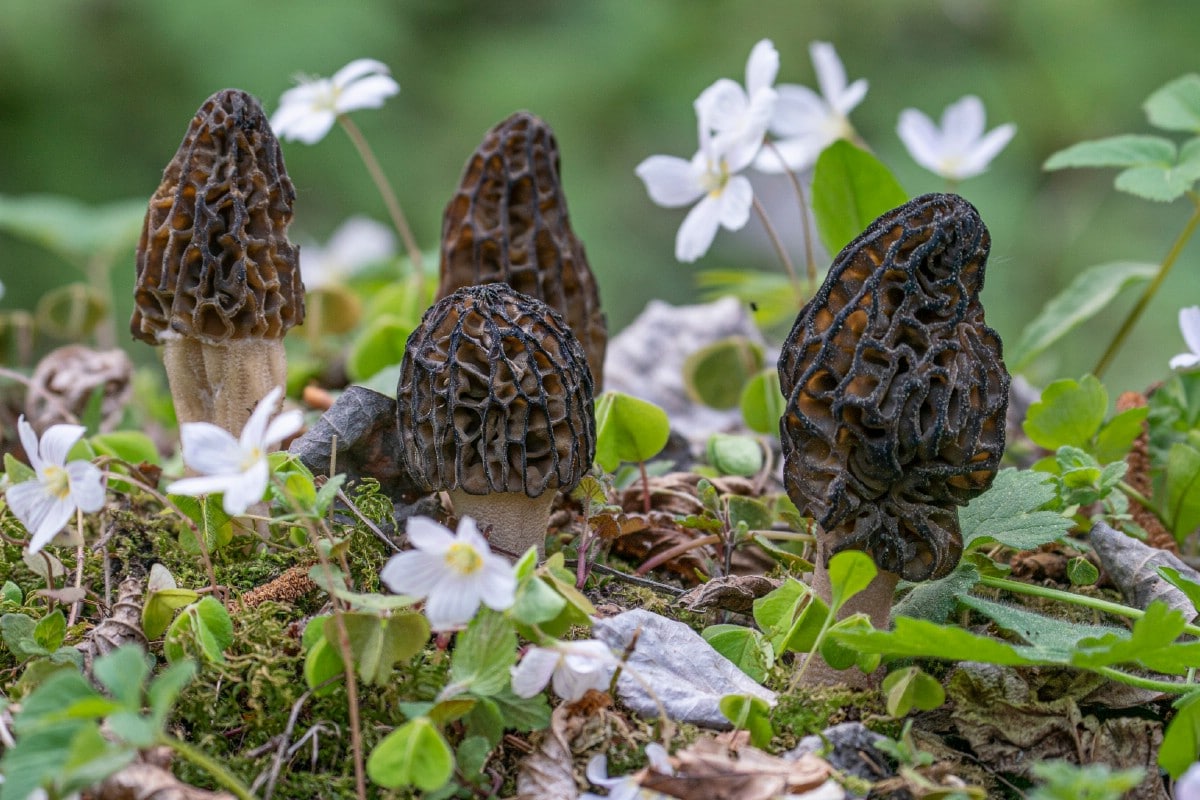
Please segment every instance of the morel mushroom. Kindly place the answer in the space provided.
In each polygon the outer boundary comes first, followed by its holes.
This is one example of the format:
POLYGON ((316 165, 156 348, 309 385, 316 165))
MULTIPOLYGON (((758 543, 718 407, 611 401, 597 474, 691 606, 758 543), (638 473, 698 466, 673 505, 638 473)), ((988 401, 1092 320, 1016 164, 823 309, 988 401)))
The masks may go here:
POLYGON ((491 129, 466 165, 458 190, 444 211, 438 300, 465 286, 502 282, 518 291, 545 302, 561 314, 584 347, 596 388, 601 386, 607 334, 597 288, 582 245, 571 226, 560 181, 560 162, 557 144, 549 125, 529 112, 517 112, 491 129))
POLYGON ((879 218, 839 254, 820 290, 801 312, 783 348, 778 368, 787 406, 781 425, 785 485, 797 507, 821 525, 815 587, 828 599, 827 559, 841 550, 860 549, 871 555, 882 573, 845 612, 866 611, 877 627, 885 627, 897 578, 918 581, 943 577, 956 566, 963 549, 956 508, 990 487, 1004 448, 1009 381, 998 334, 985 325, 980 296, 991 238, 975 207, 955 194, 922 195, 879 218))
POLYGON ((558 490, 572 490, 592 464, 595 446, 592 379, 583 349, 558 313, 542 302, 519 293, 504 283, 459 289, 430 308, 407 342, 397 393, 401 461, 415 483, 427 491, 448 491, 458 515, 475 517, 496 548, 517 556, 534 544, 542 556, 550 507, 558 490))
POLYGON ((295 192, 284 165, 280 147, 257 100, 240 90, 226 89, 211 96, 199 109, 149 204, 137 250, 136 306, 130 325, 135 338, 164 347, 163 356, 179 422, 210 421, 237 435, 258 401, 273 388, 285 384, 286 364, 282 338, 287 329, 304 319, 304 291, 298 266, 298 249, 286 239, 295 192))

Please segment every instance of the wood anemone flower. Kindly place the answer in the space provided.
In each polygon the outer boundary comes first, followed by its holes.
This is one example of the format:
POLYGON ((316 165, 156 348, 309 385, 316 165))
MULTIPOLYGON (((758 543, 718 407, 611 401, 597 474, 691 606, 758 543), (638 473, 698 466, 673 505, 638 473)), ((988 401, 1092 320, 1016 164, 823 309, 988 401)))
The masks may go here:
POLYGON ((985 324, 980 297, 991 236, 973 205, 955 194, 922 195, 877 219, 837 257, 821 289, 800 313, 782 351, 778 370, 787 405, 781 426, 785 486, 798 508, 821 525, 814 588, 829 600, 828 558, 846 548, 866 551, 881 570, 875 582, 843 609, 843 615, 864 610, 876 627, 885 627, 897 580, 922 581, 943 577, 955 567, 963 549, 956 508, 990 487, 1004 449, 1009 380, 998 335, 985 324))
POLYGON ((304 320, 304 291, 298 266, 298 249, 286 239, 296 191, 287 175, 280 148, 257 99, 244 92, 230 88, 212 95, 196 113, 178 150, 166 168, 160 186, 151 199, 136 252, 137 276, 131 330, 135 338, 163 347, 163 357, 179 422, 206 421, 237 435, 260 399, 274 387, 286 384, 286 361, 282 339, 288 328, 304 320))
POLYGON ((583 349, 557 312, 542 302, 521 294, 502 282, 462 288, 429 309, 407 342, 396 394, 401 463, 413 481, 425 491, 448 491, 457 515, 474 517, 494 547, 517 557, 532 545, 543 554, 550 508, 558 490, 571 490, 591 467, 596 445, 592 378, 583 349))
POLYGON ((444 211, 438 300, 464 287, 500 281, 551 306, 562 316, 584 348, 597 391, 602 385, 607 334, 598 291, 581 242, 572 229, 562 186, 558 146, 551 128, 539 117, 524 111, 515 113, 489 130, 466 164, 459 187, 444 211))

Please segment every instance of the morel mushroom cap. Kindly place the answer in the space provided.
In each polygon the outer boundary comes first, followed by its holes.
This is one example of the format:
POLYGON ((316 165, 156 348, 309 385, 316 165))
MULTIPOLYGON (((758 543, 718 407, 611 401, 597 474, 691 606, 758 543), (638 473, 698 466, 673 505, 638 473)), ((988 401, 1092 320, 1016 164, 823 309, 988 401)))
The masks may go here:
POLYGON ((525 294, 545 302, 560 313, 584 347, 596 388, 601 386, 607 334, 598 291, 581 242, 573 232, 560 179, 560 160, 556 140, 549 126, 536 116, 524 111, 514 114, 491 129, 466 165, 457 192, 445 209, 442 233, 440 299, 465 286, 502 282, 525 294))
POLYGON ((462 288, 431 307, 407 342, 397 393, 401 461, 416 484, 428 491, 448 491, 460 516, 469 515, 492 528, 491 541, 503 550, 517 555, 535 544, 542 553, 549 510, 558 489, 571 490, 591 466, 595 448, 592 378, 583 349, 560 315, 543 302, 522 294, 502 282, 462 288))
POLYGON ((198 110, 149 205, 137 251, 136 307, 130 324, 133 336, 151 344, 164 344, 164 358, 180 422, 206 420, 238 433, 258 400, 285 381, 286 363, 281 339, 287 330, 304 319, 304 291, 298 266, 298 250, 286 237, 296 191, 287 175, 279 145, 257 100, 245 92, 228 88, 211 96, 198 110))
POLYGON ((858 548, 870 554, 881 569, 912 581, 942 577, 955 567, 963 549, 956 509, 990 486, 1004 448, 1009 381, 998 334, 986 325, 979 298, 991 238, 975 207, 955 194, 922 195, 879 218, 839 254, 819 292, 801 312, 785 344, 779 363, 781 386, 788 401, 781 428, 786 490, 800 510, 816 519, 826 532, 826 553, 858 548))

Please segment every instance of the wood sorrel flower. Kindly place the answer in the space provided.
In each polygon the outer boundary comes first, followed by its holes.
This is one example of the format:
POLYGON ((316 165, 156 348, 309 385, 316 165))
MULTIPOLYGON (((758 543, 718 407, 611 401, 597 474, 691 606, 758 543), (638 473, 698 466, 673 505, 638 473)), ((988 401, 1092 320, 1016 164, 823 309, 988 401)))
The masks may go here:
POLYGON ((386 99, 400 92, 399 84, 390 76, 388 67, 380 61, 369 59, 358 59, 345 66, 330 78, 299 78, 299 85, 282 93, 279 108, 271 119, 271 125, 278 137, 287 140, 298 140, 308 144, 316 144, 328 133, 338 116, 359 109, 381 107, 386 99))
MULTIPOLYGON (((653 790, 641 788, 639 777, 641 773, 623 776, 611 777, 607 774, 607 757, 600 753, 590 760, 585 771, 586 776, 592 784, 606 788, 608 800, 667 800, 669 796, 653 790)), ((645 750, 650 770, 663 775, 674 775, 674 770, 670 761, 670 757, 666 749, 657 743, 649 743, 645 750)), ((590 793, 582 793, 579 800, 604 800, 603 796, 590 793)))
POLYGON ((551 680, 555 694, 564 700, 573 702, 581 698, 590 689, 606 691, 618 661, 608 646, 599 640, 558 641, 548 646, 529 648, 519 664, 512 668, 512 689, 518 696, 528 698, 538 694, 551 680))
POLYGON ((40 440, 22 414, 18 421, 19 436, 30 464, 36 472, 36 478, 9 486, 6 495, 8 505, 30 533, 29 553, 35 554, 63 529, 77 509, 87 513, 98 511, 104 505, 105 495, 102 472, 86 460, 66 461, 69 451, 87 430, 81 425, 56 424, 47 429, 40 440))
POLYGON ((360 268, 390 259, 395 254, 396 246, 395 236, 390 228, 372 219, 361 216, 355 216, 346 220, 331 236, 324 247, 313 243, 306 244, 301 250, 300 257, 301 273, 306 289, 311 291, 340 283, 360 268))
POLYGON ((1192 306, 1180 309, 1178 317, 1180 329, 1190 352, 1177 355, 1171 358, 1169 365, 1172 369, 1191 369, 1200 365, 1200 306, 1192 306))
POLYGON ((295 409, 270 419, 282 396, 282 387, 275 387, 257 404, 238 439, 222 428, 207 422, 186 423, 180 428, 184 463, 202 476, 177 480, 167 487, 167 493, 194 496, 223 492, 223 508, 229 515, 239 515, 263 497, 269 478, 269 469, 266 456, 272 446, 298 431, 303 425, 302 413, 295 409))
POLYGON ((462 517, 456 533, 426 517, 413 517, 407 523, 406 534, 415 549, 394 555, 382 569, 380 579, 393 592, 426 599, 425 613, 433 630, 442 631, 463 627, 473 618, 481 603, 499 612, 511 607, 515 599, 516 580, 512 565, 503 557, 493 553, 472 518, 462 517))
POLYGON ((848 85, 845 70, 832 43, 814 42, 809 47, 821 93, 817 93, 807 87, 791 84, 780 85, 769 129, 777 138, 770 147, 764 148, 755 162, 755 167, 764 172, 800 171, 812 166, 822 151, 836 140, 853 136, 854 130, 847 116, 864 98, 868 89, 867 80, 860 79, 848 85))
POLYGON ((986 170, 991 160, 1005 147, 1015 134, 1016 126, 1010 123, 1000 126, 985 134, 985 111, 981 100, 977 96, 969 95, 944 109, 940 128, 924 113, 910 108, 902 111, 898 123, 897 132, 909 153, 918 164, 950 181, 958 181, 980 174, 986 170))

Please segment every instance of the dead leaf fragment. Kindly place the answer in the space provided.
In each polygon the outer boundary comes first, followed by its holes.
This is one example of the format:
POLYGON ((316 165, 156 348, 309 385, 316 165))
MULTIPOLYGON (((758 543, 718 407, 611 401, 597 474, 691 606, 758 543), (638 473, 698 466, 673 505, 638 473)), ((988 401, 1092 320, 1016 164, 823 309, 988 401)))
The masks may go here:
POLYGON ((761 575, 740 575, 712 579, 680 596, 675 603, 690 611, 699 612, 715 609, 747 614, 752 612, 754 600, 764 596, 779 587, 780 582, 761 575))
POLYGON ((806 754, 795 760, 788 760, 768 754, 749 745, 743 731, 731 737, 710 737, 699 740, 689 747, 676 753, 672 760, 676 767, 674 776, 648 772, 642 780, 642 787, 687 800, 769 800, 784 794, 794 795, 821 787, 830 776, 831 770, 828 764, 815 755, 806 754))

